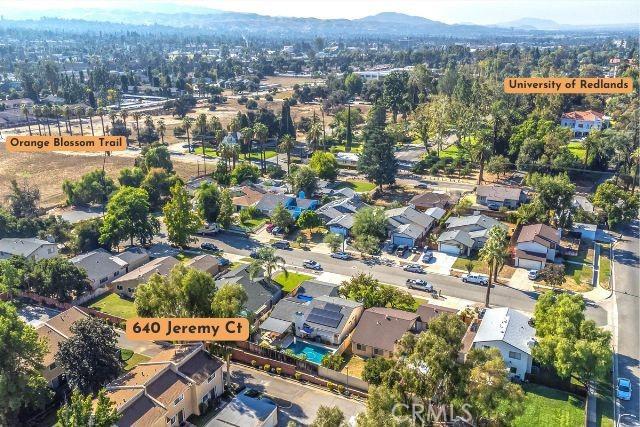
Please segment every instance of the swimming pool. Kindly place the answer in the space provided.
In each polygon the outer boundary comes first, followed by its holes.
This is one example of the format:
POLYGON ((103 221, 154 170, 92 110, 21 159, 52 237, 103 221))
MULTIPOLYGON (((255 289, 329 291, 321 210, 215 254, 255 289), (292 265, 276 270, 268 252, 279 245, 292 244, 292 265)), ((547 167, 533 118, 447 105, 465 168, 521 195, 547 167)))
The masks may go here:
POLYGON ((297 356, 306 355, 306 360, 315 364, 320 365, 322 360, 325 355, 332 352, 331 350, 326 348, 309 343, 298 340, 286 348, 293 351, 297 356))

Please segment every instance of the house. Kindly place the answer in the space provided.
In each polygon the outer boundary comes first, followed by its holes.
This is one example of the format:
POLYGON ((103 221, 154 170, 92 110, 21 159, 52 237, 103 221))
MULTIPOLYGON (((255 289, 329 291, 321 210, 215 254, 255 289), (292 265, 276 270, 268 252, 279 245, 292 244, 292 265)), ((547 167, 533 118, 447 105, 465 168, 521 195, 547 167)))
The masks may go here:
POLYGON ((18 110, 25 106, 30 108, 34 106, 34 101, 30 98, 18 98, 16 99, 12 99, 2 100, 1 102, 7 110, 18 110))
POLYGON ((336 152, 335 157, 337 162, 340 166, 355 167, 357 166, 360 157, 358 154, 354 153, 340 152, 336 152))
POLYGON ((416 246, 427 234, 435 222, 434 218, 409 206, 398 208, 390 209, 385 212, 390 230, 390 238, 393 244, 397 245, 416 246))
POLYGON ((187 267, 196 269, 210 274, 214 277, 220 270, 220 265, 217 257, 208 254, 205 254, 194 257, 183 264, 187 267))
POLYGON ((267 193, 262 196, 259 202, 255 205, 257 209, 265 215, 270 217, 273 213, 274 210, 277 205, 282 204, 291 214, 294 219, 297 219, 302 212, 306 210, 316 210, 319 201, 302 197, 296 197, 288 195, 267 193))
POLYGON ((129 264, 123 260, 103 249, 98 249, 93 251, 75 256, 69 260, 77 267, 85 271, 90 282, 91 289, 95 290, 105 286, 117 278, 127 273, 129 268, 129 264))
POLYGON ((595 241, 597 234, 597 224, 573 223, 571 230, 571 233, 579 236, 581 240, 595 241))
POLYGON ((207 352, 202 344, 172 347, 159 353, 148 361, 141 363, 131 370, 106 386, 106 395, 112 402, 120 417, 117 423, 118 427, 141 426, 178 426, 191 415, 201 415, 211 403, 216 401, 224 391, 223 374, 224 362, 207 352))
POLYGON ((149 254, 144 248, 136 246, 132 246, 123 251, 115 256, 128 264, 128 271, 138 268, 147 263, 150 259, 149 254))
POLYGON ((546 265, 547 261, 553 262, 556 256, 559 252, 559 248, 561 237, 561 233, 559 229, 555 229, 545 224, 532 224, 522 227, 517 239, 515 254, 515 266, 529 269, 540 270, 546 265))
POLYGON ((328 227, 330 232, 340 234, 344 236, 348 236, 354 221, 354 213, 368 205, 362 201, 359 195, 355 194, 354 195, 334 200, 320 207, 316 211, 320 218, 325 222, 328 227))
POLYGON ((265 194, 264 190, 260 188, 246 185, 248 186, 237 187, 231 190, 232 198, 232 203, 236 211, 249 207, 255 206, 262 198, 265 194))
POLYGON ((589 213, 594 213, 594 207, 591 201, 586 197, 582 195, 574 195, 572 199, 572 206, 577 209, 581 209, 586 212, 589 213))
POLYGON ((416 315, 419 317, 416 323, 416 330, 419 332, 427 329, 430 322, 437 317, 443 314, 457 314, 458 310, 454 308, 444 307, 440 306, 436 306, 429 303, 426 303, 419 306, 416 311, 416 315))
POLYGON ((112 281, 108 288, 120 295, 130 298, 134 297, 135 290, 139 284, 145 283, 155 274, 168 275, 175 265, 180 264, 178 260, 172 257, 157 258, 142 266, 127 273, 112 281))
POLYGON ((444 216, 445 216, 446 212, 443 208, 437 207, 431 207, 433 208, 429 208, 424 211, 427 215, 432 217, 433 218, 437 221, 441 220, 444 216))
POLYGON ((585 111, 576 111, 563 113, 560 122, 560 126, 569 128, 575 137, 586 137, 592 129, 601 130, 607 128, 609 125, 609 118, 602 113, 592 110, 587 110, 585 111))
POLYGON ((504 207, 510 209, 515 209, 527 201, 527 195, 521 188, 515 187, 496 185, 479 185, 476 189, 476 202, 484 206, 491 206, 504 207))
POLYGON ((416 209, 420 211, 425 211, 428 209, 438 207, 436 208, 447 209, 453 202, 452 198, 448 194, 441 192, 424 192, 426 193, 419 194, 415 196, 409 201, 409 205, 416 209))
POLYGON ((416 330, 417 324, 419 318, 418 314, 390 308, 373 307, 364 311, 361 318, 356 327, 352 336, 351 351, 358 356, 369 358, 378 356, 388 358, 393 358, 396 351, 396 345, 405 333, 416 330))
POLYGON ((46 346, 46 352, 43 359, 43 375, 49 386, 54 389, 59 387, 63 383, 64 373, 61 367, 56 364, 55 357, 60 345, 72 337, 71 326, 78 321, 90 317, 78 307, 73 307, 51 318, 36 328, 36 332, 40 340, 44 342, 46 346))
POLYGON ((478 214, 469 216, 457 217, 451 217, 445 222, 446 226, 446 231, 441 234, 438 239, 438 250, 442 252, 454 255, 469 255, 472 249, 480 248, 486 241, 489 230, 495 226, 507 229, 507 226, 499 221, 485 215, 478 214))
POLYGON ((58 249, 56 244, 48 241, 35 238, 4 238, 0 240, 0 259, 7 259, 14 255, 24 257, 36 261, 52 258, 58 255, 58 249))
POLYGON ((278 407, 274 402, 255 390, 251 389, 246 389, 237 395, 214 417, 210 423, 213 426, 231 426, 254 427, 276 427, 278 423, 278 407))
POLYGON ((521 380, 525 380, 525 375, 531 372, 532 360, 532 348, 535 344, 535 330, 529 323, 531 319, 523 313, 507 307, 487 309, 475 336, 473 340, 473 348, 498 348, 512 377, 517 377, 521 380))
POLYGON ((248 269, 250 264, 243 264, 227 272, 217 280, 217 284, 218 288, 229 283, 241 285, 247 294, 248 299, 245 305, 246 312, 252 315, 259 316, 268 310, 277 302, 282 298, 282 290, 274 281, 265 276, 263 272, 253 279, 251 278, 248 269))
POLYGON ((294 313, 294 322, 296 334, 303 338, 310 338, 334 345, 339 345, 355 327, 363 311, 363 306, 361 303, 337 297, 325 296, 320 296, 309 301, 309 309, 306 313, 300 312, 294 313))

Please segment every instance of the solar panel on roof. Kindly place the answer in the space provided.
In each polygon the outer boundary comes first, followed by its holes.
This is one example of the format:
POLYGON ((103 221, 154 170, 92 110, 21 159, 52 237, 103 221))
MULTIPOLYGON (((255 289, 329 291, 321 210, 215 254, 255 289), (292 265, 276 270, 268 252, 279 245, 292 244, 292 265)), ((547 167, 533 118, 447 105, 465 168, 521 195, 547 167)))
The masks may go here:
POLYGON ((324 311, 325 310, 333 312, 340 312, 341 310, 341 306, 334 304, 330 303, 326 303, 324 307, 324 311))
POLYGON ((343 315, 339 313, 317 308, 313 308, 307 317, 307 322, 316 323, 325 326, 333 328, 337 327, 342 319, 343 315))

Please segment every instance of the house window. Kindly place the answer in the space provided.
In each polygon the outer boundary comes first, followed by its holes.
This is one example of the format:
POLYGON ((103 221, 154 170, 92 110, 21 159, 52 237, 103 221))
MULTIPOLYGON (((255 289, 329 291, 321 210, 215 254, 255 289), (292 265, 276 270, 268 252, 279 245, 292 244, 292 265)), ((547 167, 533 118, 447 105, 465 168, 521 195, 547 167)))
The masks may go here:
POLYGON ((366 347, 366 346, 363 345, 359 343, 357 343, 356 346, 357 350, 364 351, 366 347))
POLYGON ((56 364, 55 362, 51 364, 50 364, 48 368, 50 370, 52 370, 56 368, 56 364))
POLYGON ((122 290, 123 289, 122 285, 118 285, 115 287, 119 290, 122 290))
POLYGON ((128 292, 131 293, 132 293, 136 290, 133 288, 128 288, 128 292))
POLYGON ((114 277, 120 276, 119 275, 119 271, 118 271, 114 272, 113 278, 114 277))
POLYGON ((174 425, 176 422, 176 418, 178 417, 174 416, 172 418, 168 418, 167 416, 167 423, 170 425, 174 425))
POLYGON ((215 372, 209 376, 207 382, 210 383, 215 377, 215 372))
POLYGON ((108 277, 103 277, 105 278, 100 279, 100 284, 102 284, 108 281, 108 277))
POLYGON ((373 348, 373 354, 376 355, 383 355, 383 350, 377 348, 373 348))
POLYGON ((521 353, 517 352, 510 351, 509 354, 509 358, 512 359, 521 360, 521 353))
POLYGON ((510 367, 510 373, 512 374, 516 374, 517 372, 517 368, 515 367, 510 367))
POLYGON ((48 254, 54 253, 53 252, 53 248, 48 248, 48 254))
POLYGON ((184 394, 180 394, 174 401, 174 406, 179 404, 184 398, 184 394))
POLYGON ((489 349, 490 349, 490 347, 486 345, 483 345, 483 349, 486 349, 484 350, 489 349))

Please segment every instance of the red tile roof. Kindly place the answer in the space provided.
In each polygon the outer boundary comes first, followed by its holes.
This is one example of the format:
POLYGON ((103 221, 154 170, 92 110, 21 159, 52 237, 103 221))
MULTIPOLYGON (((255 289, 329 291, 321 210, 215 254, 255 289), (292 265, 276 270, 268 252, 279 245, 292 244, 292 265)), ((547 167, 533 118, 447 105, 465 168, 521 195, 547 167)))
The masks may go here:
POLYGON ((577 120, 587 121, 591 121, 602 120, 605 114, 592 110, 587 110, 585 111, 576 111, 563 113, 562 118, 567 118, 577 120))

